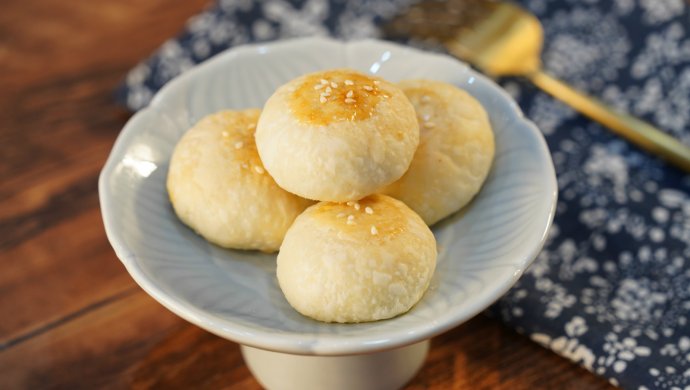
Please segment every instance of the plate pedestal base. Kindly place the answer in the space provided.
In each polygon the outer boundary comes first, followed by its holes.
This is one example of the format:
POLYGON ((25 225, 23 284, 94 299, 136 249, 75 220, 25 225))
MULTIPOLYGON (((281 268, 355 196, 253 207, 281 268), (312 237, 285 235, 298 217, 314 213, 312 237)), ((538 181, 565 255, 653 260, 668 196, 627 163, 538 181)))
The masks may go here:
POLYGON ((246 364, 262 386, 270 390, 351 389, 365 390, 370 389, 398 389, 408 382, 417 372, 423 364, 429 349, 429 339, 415 344, 391 350, 368 354, 341 356, 306 356, 267 351, 242 345, 241 350, 246 364))

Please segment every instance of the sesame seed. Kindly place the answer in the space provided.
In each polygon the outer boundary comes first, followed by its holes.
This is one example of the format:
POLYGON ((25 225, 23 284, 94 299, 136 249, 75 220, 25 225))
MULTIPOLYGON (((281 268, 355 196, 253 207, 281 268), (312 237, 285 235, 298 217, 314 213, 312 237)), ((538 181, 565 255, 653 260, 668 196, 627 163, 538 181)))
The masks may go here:
POLYGON ((427 95, 423 95, 421 99, 422 102, 428 102, 432 99, 427 95))
POLYGON ((430 120, 431 116, 430 114, 424 114, 422 117, 423 121, 427 122, 428 121, 430 120))
POLYGON ((323 88, 325 86, 322 84, 318 84, 314 86, 314 88, 315 90, 319 90, 323 88))
POLYGON ((348 201, 346 202, 347 206, 353 206, 354 204, 354 202, 352 201, 348 201))
POLYGON ((355 215, 350 215, 352 214, 348 215, 347 220, 349 221, 353 221, 355 217, 353 216, 355 215))
POLYGON ((351 98, 346 98, 345 101, 345 103, 350 104, 352 104, 356 102, 356 100, 351 98))
POLYGON ((370 231, 372 235, 376 235, 378 234, 378 230, 375 226, 371 226, 371 227, 370 231))
POLYGON ((378 80, 374 80, 374 82, 372 82, 376 85, 379 85, 380 83, 380 81, 378 80))
POLYGON ((326 103, 327 100, 326 97, 327 96, 321 95, 319 100, 320 100, 321 103, 326 103))
POLYGON ((234 144, 235 149, 239 149, 243 147, 244 143, 241 141, 239 141, 234 144))
POLYGON ((353 91, 351 90, 349 90, 346 95, 347 98, 352 98, 353 96, 353 91))
POLYGON ((350 80, 345 80, 344 83, 349 86, 354 85, 354 82, 350 80))
POLYGON ((248 168, 248 164, 246 163, 242 163, 241 166, 242 168, 246 169, 248 168))
POLYGON ((320 79, 320 83, 324 85, 330 84, 329 83, 328 81, 324 79, 320 79))
POLYGON ((338 218, 343 218, 345 215, 345 213, 341 213, 343 212, 339 213, 335 216, 338 218))
POLYGON ((331 87, 326 87, 325 92, 326 93, 330 94, 332 91, 331 87))
POLYGON ((226 131, 223 131, 222 134, 223 137, 228 137, 229 135, 230 134, 226 131))
POLYGON ((354 205, 355 210, 360 210, 361 207, 359 203, 357 202, 355 202, 354 205))
POLYGON ((373 87, 369 86, 370 85, 366 85, 362 87, 364 88, 362 89, 365 89, 367 91, 373 91, 373 87))
POLYGON ((335 82, 331 82, 330 84, 332 88, 338 88, 338 84, 335 82))
POLYGON ((371 207, 367 206, 366 208, 365 206, 365 210, 366 214, 370 214, 369 215, 373 214, 373 209, 371 207))
POLYGON ((265 171, 262 167, 258 166, 254 166, 254 170, 259 174, 263 174, 265 171))

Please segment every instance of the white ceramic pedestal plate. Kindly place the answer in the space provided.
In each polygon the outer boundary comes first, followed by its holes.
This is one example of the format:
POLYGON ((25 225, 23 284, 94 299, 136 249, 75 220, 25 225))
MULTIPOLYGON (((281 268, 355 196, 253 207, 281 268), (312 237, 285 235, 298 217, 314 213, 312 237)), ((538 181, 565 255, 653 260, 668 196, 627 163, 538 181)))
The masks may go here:
POLYGON ((314 38, 240 47, 221 54, 176 78, 157 94, 150 106, 136 114, 123 129, 101 174, 99 184, 100 201, 107 235, 117 254, 136 282, 156 300, 183 318, 215 334, 240 343, 247 365, 265 387, 279 389, 396 388, 408 381, 420 367, 427 352, 429 339, 471 318, 505 293, 533 260, 543 244, 553 216, 557 187, 549 151, 538 129, 524 118, 512 99, 495 84, 455 59, 374 40, 345 43, 321 38, 314 38), (480 194, 462 211, 433 227, 439 247, 437 270, 427 293, 411 311, 394 319, 362 324, 324 324, 302 317, 289 306, 276 283, 274 255, 221 249, 206 242, 178 221, 169 203, 165 187, 168 162, 176 142, 187 129, 205 115, 223 109, 259 108, 278 86, 299 75, 319 69, 347 67, 378 75, 392 81, 419 78, 447 81, 467 90, 483 104, 490 116, 496 138, 496 156, 492 170, 480 194))

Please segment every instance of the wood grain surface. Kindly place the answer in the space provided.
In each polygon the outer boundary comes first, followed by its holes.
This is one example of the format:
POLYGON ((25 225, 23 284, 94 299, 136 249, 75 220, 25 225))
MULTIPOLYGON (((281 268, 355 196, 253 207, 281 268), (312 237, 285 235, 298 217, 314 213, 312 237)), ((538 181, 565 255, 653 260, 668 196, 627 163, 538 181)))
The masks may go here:
MULTIPOLYGON (((154 301, 134 283, 116 257, 106 239, 98 206, 97 177, 114 141, 130 114, 113 101, 113 91, 129 68, 182 28, 185 20, 208 4, 203 0, 73 0, 3 0, 0 15, 0 260, 0 389, 155 388, 255 389, 259 387, 242 361, 238 345, 208 333, 180 319, 154 301)), ((419 375, 407 386, 411 389, 525 389, 529 388, 608 389, 608 383, 533 343, 492 319, 480 316, 433 340, 431 352, 419 375)))

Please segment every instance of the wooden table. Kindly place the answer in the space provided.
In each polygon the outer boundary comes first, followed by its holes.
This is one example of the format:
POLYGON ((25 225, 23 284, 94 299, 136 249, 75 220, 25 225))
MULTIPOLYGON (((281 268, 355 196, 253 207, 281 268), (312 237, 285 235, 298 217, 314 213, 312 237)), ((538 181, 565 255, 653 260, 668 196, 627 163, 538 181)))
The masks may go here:
MULTIPOLYGON (((179 30, 187 18, 203 8, 206 0, 99 0, 4 0, 0 19, 0 252, 2 268, 0 275, 0 389, 79 388, 260 388, 242 361, 237 344, 207 333, 172 314, 143 292, 131 279, 107 242, 103 229, 97 195, 97 177, 115 139, 130 114, 113 102, 112 92, 127 70, 179 30)), ((608 388, 608 383, 533 343, 492 319, 480 316, 434 340, 428 360, 409 388, 460 389, 578 388, 589 389, 608 388)))

